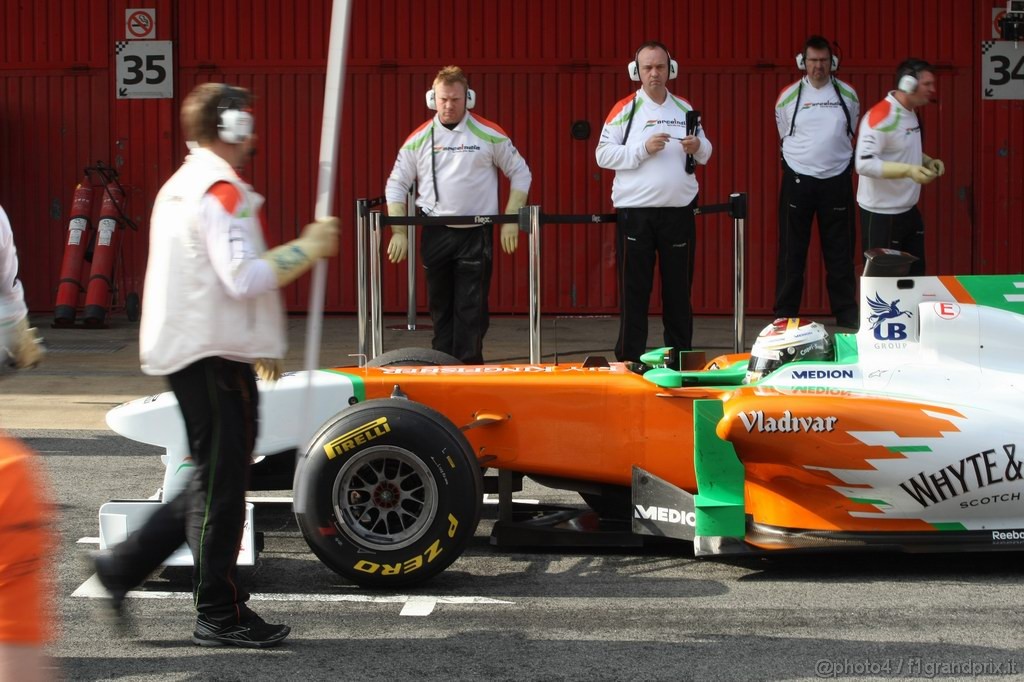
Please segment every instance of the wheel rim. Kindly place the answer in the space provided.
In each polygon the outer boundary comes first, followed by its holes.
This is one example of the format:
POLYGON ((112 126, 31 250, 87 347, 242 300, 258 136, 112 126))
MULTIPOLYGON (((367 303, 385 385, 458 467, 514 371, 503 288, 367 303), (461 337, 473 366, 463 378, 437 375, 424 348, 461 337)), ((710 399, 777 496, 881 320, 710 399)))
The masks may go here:
POLYGON ((438 494, 436 483, 425 463, 408 450, 391 446, 380 446, 362 451, 351 459, 341 468, 336 477, 332 496, 336 518, 343 533, 363 545, 384 550, 396 550, 416 542, 430 526, 436 515, 438 494))

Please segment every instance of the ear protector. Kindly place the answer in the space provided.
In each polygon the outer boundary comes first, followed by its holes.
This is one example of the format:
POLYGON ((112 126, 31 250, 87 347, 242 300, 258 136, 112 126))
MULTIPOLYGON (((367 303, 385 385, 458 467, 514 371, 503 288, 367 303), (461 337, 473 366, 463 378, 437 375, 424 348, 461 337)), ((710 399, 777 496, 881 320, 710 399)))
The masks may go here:
POLYGON ((897 86, 898 90, 908 94, 912 94, 916 91, 918 84, 918 80, 914 74, 907 73, 900 77, 897 86))
POLYGON ((221 100, 218 106, 218 136, 221 141, 231 144, 239 144, 245 142, 252 135, 254 128, 254 117, 250 112, 242 108, 245 104, 245 98, 240 91, 225 84, 221 100))
MULTIPOLYGON (((806 64, 804 51, 795 55, 795 59, 798 70, 806 71, 806 64)), ((839 66, 839 58, 833 53, 831 57, 831 71, 834 72, 838 70, 839 66)))
POLYGON ((899 66, 897 73, 897 89, 907 94, 913 94, 916 90, 918 86, 918 75, 921 70, 930 70, 930 65, 926 62, 920 60, 908 59, 899 66))
POLYGON ((666 47, 660 43, 648 43, 638 49, 634 56, 634 60, 628 64, 627 69, 629 76, 632 81, 641 81, 639 72, 638 57, 641 50, 649 48, 656 47, 663 49, 668 56, 669 64, 669 79, 675 79, 678 74, 678 63, 672 58, 670 53, 666 47))
MULTIPOLYGON (((426 105, 428 109, 437 111, 436 96, 433 86, 425 94, 426 105)), ((466 107, 468 111, 474 108, 476 101, 476 97, 475 92, 471 89, 467 87, 466 96, 466 107)))

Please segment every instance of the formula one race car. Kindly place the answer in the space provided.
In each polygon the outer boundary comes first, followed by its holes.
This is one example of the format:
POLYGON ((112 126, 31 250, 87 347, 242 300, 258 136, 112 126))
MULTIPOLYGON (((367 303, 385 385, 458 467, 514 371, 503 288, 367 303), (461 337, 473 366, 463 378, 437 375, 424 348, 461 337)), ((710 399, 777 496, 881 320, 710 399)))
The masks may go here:
MULTIPOLYGON (((724 355, 689 370, 694 355, 661 349, 646 355, 643 368, 592 357, 585 362, 553 365, 439 365, 431 351, 392 351, 364 368, 337 368, 314 372, 312 414, 301 414, 307 375, 299 372, 261 390, 262 425, 256 470, 298 448, 293 501, 298 525, 315 554, 335 571, 364 586, 393 587, 417 583, 443 570, 462 553, 480 518, 483 469, 524 474, 552 486, 581 491, 595 509, 624 499, 632 533, 691 541, 697 556, 761 552, 864 549, 911 551, 1024 549, 1024 457, 1017 461, 1016 442, 1024 438, 1024 364, 1017 344, 1024 333, 1024 276, 906 277, 885 272, 907 270, 905 254, 873 251, 861 285, 860 331, 829 336, 821 326, 804 320, 778 320, 764 330, 749 354, 724 355), (306 445, 293 427, 304 419, 323 424, 306 445)), ((108 413, 109 426, 125 436, 167 448, 163 499, 179 491, 189 475, 186 442, 173 395, 164 394, 124 404, 108 413)), ((131 529, 135 521, 105 504, 108 540, 131 529)))

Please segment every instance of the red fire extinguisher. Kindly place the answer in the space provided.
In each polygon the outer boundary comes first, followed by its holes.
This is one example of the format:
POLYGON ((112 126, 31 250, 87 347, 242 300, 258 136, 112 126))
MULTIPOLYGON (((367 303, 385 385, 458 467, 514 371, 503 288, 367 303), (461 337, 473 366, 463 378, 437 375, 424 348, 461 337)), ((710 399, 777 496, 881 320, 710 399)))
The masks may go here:
POLYGON ((120 240, 121 227, 120 223, 125 197, 123 190, 116 182, 109 182, 105 187, 99 218, 96 229, 96 238, 84 311, 85 325, 89 327, 102 327, 110 304, 113 285, 113 272, 120 240))
POLYGON ((93 192, 88 175, 75 187, 72 200, 67 239, 64 252, 57 293, 53 327, 65 327, 74 325, 79 294, 84 291, 81 281, 81 274, 86 251, 89 242, 93 192))

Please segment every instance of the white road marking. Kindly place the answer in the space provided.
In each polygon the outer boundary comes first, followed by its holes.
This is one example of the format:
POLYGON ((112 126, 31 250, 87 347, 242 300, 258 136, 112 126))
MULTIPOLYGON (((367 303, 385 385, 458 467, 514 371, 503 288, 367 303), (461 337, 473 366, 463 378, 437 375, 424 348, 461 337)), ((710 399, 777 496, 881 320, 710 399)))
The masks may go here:
POLYGON ((98 545, 100 541, 100 537, 82 537, 75 542, 78 544, 96 544, 98 545))
MULTIPOLYGON (((429 616, 438 604, 478 604, 482 605, 513 604, 514 602, 483 597, 467 596, 390 595, 348 594, 261 593, 260 593, 252 593, 250 599, 254 601, 286 601, 330 603, 339 602, 404 604, 399 616, 429 616)), ((107 593, 94 573, 72 593, 72 597, 97 599, 106 597, 107 593)), ((192 599, 192 594, 188 592, 158 591, 129 591, 126 597, 136 599, 192 599)))
POLYGON ((437 599, 432 597, 418 596, 411 596, 405 603, 400 613, 401 616, 427 616, 433 611, 437 603, 437 599))
MULTIPOLYGON (((493 505, 497 505, 499 502, 497 494, 484 493, 483 498, 483 504, 493 505)), ((529 504, 534 505, 540 505, 540 499, 517 498, 513 498, 513 503, 529 504)))

